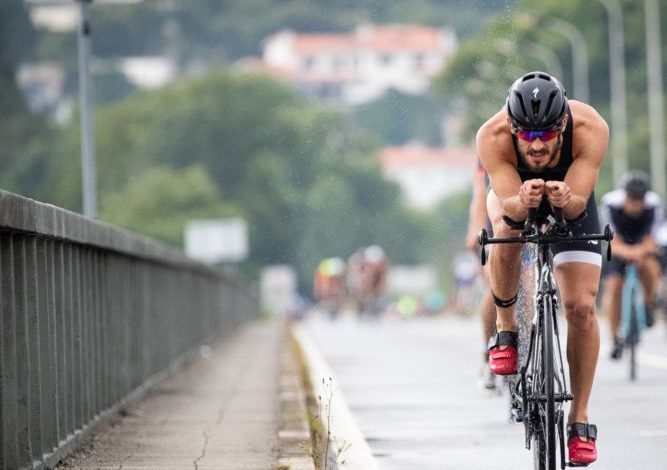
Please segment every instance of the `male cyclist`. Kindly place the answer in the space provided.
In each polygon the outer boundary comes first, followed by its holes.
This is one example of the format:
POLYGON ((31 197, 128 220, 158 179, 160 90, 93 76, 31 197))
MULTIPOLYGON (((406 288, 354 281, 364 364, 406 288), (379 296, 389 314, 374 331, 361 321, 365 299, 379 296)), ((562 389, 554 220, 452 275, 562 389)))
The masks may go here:
MULTIPOLYGON (((519 232, 510 228, 503 220, 503 214, 517 221, 526 220, 530 208, 535 208, 542 213, 550 211, 554 207, 561 208, 565 219, 575 219, 586 211, 588 215, 582 224, 573 229, 574 233, 600 233, 593 191, 601 164, 607 149, 609 130, 601 116, 587 104, 567 99, 565 90, 557 79, 543 72, 531 72, 517 79, 510 88, 505 106, 481 126, 477 134, 477 152, 490 178, 491 188, 487 198, 487 207, 495 237, 517 236, 519 232)), ((588 422, 588 405, 599 352, 599 329, 595 313, 595 301, 600 280, 601 251, 599 243, 574 242, 557 244, 553 248, 555 274, 568 322, 567 355, 574 398, 568 416, 568 448, 571 462, 585 466, 597 460, 596 427, 588 422)), ((502 244, 492 246, 489 259, 491 278, 492 296, 497 309, 497 334, 489 349, 489 365, 496 374, 507 375, 517 373, 518 349, 517 321, 514 314, 520 270, 520 245, 502 244)))
POLYGON ((614 344, 611 353, 611 359, 620 359, 624 347, 618 335, 620 326, 622 294, 626 265, 630 263, 636 265, 643 289, 646 311, 647 327, 653 324, 653 312, 656 302, 657 286, 660 276, 660 268, 657 256, 658 252, 655 236, 663 218, 663 207, 659 196, 650 189, 649 178, 645 173, 638 171, 631 171, 624 176, 622 188, 610 192, 604 195, 601 201, 601 217, 603 222, 609 223, 616 233, 612 243, 613 260, 607 265, 605 296, 604 304, 608 310, 610 330, 614 344))

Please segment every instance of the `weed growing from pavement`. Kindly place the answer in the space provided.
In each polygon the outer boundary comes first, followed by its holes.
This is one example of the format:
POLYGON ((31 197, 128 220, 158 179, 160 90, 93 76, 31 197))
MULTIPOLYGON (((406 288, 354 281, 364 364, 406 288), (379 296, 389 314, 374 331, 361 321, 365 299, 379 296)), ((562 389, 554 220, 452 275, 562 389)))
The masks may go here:
POLYGON ((295 338, 293 338, 294 351, 299 364, 302 381, 306 396, 306 405, 310 429, 311 443, 310 454, 317 470, 334 470, 337 463, 345 464, 344 454, 351 444, 344 440, 339 443, 337 439, 331 435, 331 425, 333 421, 333 417, 331 405, 335 392, 332 378, 322 379, 324 397, 320 394, 316 399, 309 371, 304 360, 303 353, 295 338))

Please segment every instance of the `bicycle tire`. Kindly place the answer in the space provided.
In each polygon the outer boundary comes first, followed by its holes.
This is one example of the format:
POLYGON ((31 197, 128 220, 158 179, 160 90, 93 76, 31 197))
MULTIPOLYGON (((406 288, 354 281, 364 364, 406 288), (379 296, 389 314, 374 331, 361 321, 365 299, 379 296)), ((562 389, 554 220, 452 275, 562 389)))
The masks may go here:
POLYGON ((629 371, 630 375, 630 380, 635 382, 637 373, 636 354, 636 347, 637 347, 639 331, 638 327, 637 310, 634 304, 631 306, 630 315, 630 322, 628 335, 629 339, 630 359, 629 371))
POLYGON ((556 448, 557 439, 555 397, 554 386, 555 382, 554 359, 554 314, 551 296, 544 296, 543 301, 543 323, 540 333, 540 372, 537 383, 538 387, 536 391, 544 397, 544 401, 538 401, 538 418, 541 422, 541 428, 533 433, 533 446, 535 470, 556 470, 557 453, 556 448))

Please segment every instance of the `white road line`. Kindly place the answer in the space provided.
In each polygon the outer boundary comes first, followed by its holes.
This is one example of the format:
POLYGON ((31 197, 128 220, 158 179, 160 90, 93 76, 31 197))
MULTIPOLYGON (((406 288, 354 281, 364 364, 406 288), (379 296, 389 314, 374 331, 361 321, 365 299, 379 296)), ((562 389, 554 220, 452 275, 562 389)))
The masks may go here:
POLYGON ((656 368, 667 369, 667 357, 660 355, 648 353, 640 352, 638 358, 640 364, 656 368))
POLYGON ((330 428, 333 442, 341 446, 344 442, 347 447, 339 458, 338 468, 348 470, 379 470, 379 466, 375 459, 369 446, 349 408, 341 391, 339 384, 322 355, 304 326, 297 324, 294 328, 294 333, 301 346, 306 359, 314 389, 314 393, 322 397, 322 409, 323 418, 326 419, 326 411, 327 400, 332 396, 329 404, 331 420, 330 428))

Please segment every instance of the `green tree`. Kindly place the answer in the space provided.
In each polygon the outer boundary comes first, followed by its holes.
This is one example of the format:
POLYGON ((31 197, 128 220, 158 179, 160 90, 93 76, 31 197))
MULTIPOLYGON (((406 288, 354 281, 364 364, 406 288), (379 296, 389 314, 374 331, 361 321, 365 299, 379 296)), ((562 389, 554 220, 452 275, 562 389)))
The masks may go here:
POLYGON ((201 166, 194 166, 177 170, 165 168, 156 168, 143 175, 130 178, 126 187, 121 191, 107 195, 102 202, 100 213, 100 219, 127 229, 145 234, 178 246, 182 246, 184 229, 188 221, 195 219, 220 218, 239 215, 240 211, 235 207, 223 201, 215 185, 201 166))
POLYGON ((370 103, 359 106, 353 112, 355 121, 382 141, 390 145, 402 145, 414 139, 430 145, 441 145, 440 125, 443 115, 443 108, 428 95, 408 95, 392 89, 380 98, 370 103))
MULTIPOLYGON (((344 117, 304 101, 283 85, 262 77, 217 71, 206 76, 173 85, 160 90, 135 94, 131 100, 100 107, 96 117, 99 194, 102 202, 101 217, 109 222, 174 243, 179 243, 185 219, 234 208, 248 221, 251 253, 245 268, 251 272, 268 263, 291 263, 298 266, 303 279, 310 279, 315 263, 332 252, 346 257, 361 246, 379 242, 396 262, 414 262, 432 255, 436 238, 429 218, 401 207, 398 185, 383 180, 372 141, 346 124, 344 117), (219 211, 216 206, 219 199, 226 202, 219 211)), ((51 145, 49 185, 45 188, 46 200, 80 208, 79 127, 73 126, 51 145)))

